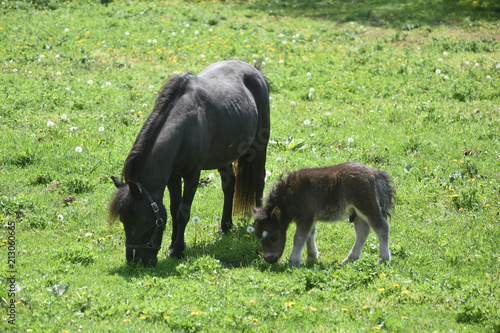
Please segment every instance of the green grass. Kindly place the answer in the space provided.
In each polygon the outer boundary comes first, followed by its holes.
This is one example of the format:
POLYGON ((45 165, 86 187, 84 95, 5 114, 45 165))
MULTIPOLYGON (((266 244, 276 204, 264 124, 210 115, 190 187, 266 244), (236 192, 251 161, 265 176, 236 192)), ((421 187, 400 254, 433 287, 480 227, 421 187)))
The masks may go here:
MULTIPOLYGON (((4 228, 0 232, 0 302, 2 309, 0 329, 22 332, 171 331, 275 331, 500 332, 500 136, 500 6, 493 1, 235 1, 38 1, 3 1, 0 5, 0 214, 4 228), (109 177, 118 174, 163 82, 176 73, 186 71, 199 72, 209 64, 226 59, 262 60, 271 88, 272 131, 268 154, 267 191, 283 172, 355 160, 386 171, 394 178, 397 190, 396 207, 391 221, 390 246, 393 258, 391 266, 377 265, 378 242, 372 232, 359 262, 339 266, 355 240, 349 223, 319 225, 317 236, 320 260, 297 269, 287 266, 294 229, 290 229, 285 255, 277 265, 267 265, 259 255, 260 242, 246 230, 253 222, 249 216, 237 217, 232 235, 217 235, 222 205, 221 177, 215 172, 213 181, 197 191, 191 215, 201 217, 200 225, 188 224, 186 259, 171 260, 163 248, 156 270, 125 265, 124 234, 121 224, 106 225, 107 206, 115 187, 109 177), (15 223, 15 265, 9 268, 9 236, 15 223), (15 327, 8 322, 9 301, 16 301, 15 327), (9 297, 13 268, 18 292, 9 297)), ((164 241, 170 237, 171 227, 168 222, 164 241)))

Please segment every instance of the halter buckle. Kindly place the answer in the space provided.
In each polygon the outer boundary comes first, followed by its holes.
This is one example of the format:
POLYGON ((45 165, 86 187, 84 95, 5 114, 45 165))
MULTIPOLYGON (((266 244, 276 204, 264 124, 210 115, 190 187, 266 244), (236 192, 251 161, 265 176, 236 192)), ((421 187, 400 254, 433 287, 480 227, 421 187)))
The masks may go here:
POLYGON ((159 212, 159 208, 156 202, 151 202, 151 206, 155 214, 157 214, 159 212))

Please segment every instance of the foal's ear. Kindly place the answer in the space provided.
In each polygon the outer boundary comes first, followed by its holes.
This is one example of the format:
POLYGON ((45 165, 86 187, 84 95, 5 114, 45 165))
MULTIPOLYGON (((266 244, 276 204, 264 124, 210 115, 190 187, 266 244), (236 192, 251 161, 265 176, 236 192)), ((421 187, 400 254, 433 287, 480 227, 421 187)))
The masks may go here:
POLYGON ((257 215, 258 211, 258 209, 253 206, 251 206, 251 208, 252 216, 255 217, 257 215))
POLYGON ((271 216, 277 220, 279 221, 281 217, 281 209, 280 211, 279 207, 274 207, 274 209, 272 211, 271 216))
POLYGON ((142 191, 138 184, 133 181, 128 181, 127 183, 129 186, 129 188, 133 196, 138 197, 142 195, 142 191))
POLYGON ((119 188, 125 185, 120 179, 114 176, 111 176, 111 178, 113 181, 116 187, 119 188))

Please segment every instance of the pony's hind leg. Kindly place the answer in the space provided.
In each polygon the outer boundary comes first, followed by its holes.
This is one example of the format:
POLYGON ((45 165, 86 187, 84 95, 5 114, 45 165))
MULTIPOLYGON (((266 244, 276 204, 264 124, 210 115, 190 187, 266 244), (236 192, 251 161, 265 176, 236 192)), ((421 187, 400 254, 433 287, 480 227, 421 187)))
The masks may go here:
POLYGON ((235 181, 235 176, 232 164, 230 164, 225 167, 217 170, 220 172, 222 186, 224 197, 223 209, 220 230, 219 228, 219 232, 227 233, 232 227, 232 210, 234 193, 235 181))
POLYGON ((356 214, 353 223, 356 234, 355 242, 347 257, 342 261, 342 265, 349 261, 356 260, 360 257, 363 247, 370 232, 370 225, 365 222, 363 218, 360 217, 360 214, 356 214))
POLYGON ((307 248, 307 260, 309 261, 313 261, 317 260, 319 252, 318 252, 315 241, 316 225, 314 224, 311 230, 308 238, 306 242, 307 248))
MULTIPOLYGON (((255 194, 255 203, 257 207, 262 206, 263 200, 263 194, 265 186, 266 169, 265 171, 267 141, 261 142, 264 139, 260 138, 260 139, 256 141, 251 149, 255 149, 254 152, 255 153, 253 161, 253 178, 252 180, 254 184, 255 194)), ((260 130, 264 133, 268 133, 265 130, 260 130)))

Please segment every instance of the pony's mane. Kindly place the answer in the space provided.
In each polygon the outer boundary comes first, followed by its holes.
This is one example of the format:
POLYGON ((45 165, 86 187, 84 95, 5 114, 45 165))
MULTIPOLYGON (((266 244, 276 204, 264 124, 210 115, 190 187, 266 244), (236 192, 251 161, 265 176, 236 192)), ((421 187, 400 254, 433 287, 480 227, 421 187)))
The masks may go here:
POLYGON ((124 163, 122 174, 122 180, 126 182, 132 179, 134 172, 145 159, 146 155, 149 151, 156 139, 168 116, 175 101, 184 91, 188 82, 194 76, 190 73, 186 72, 173 78, 166 82, 158 95, 156 99, 154 107, 151 113, 145 122, 136 139, 133 146, 124 163))

